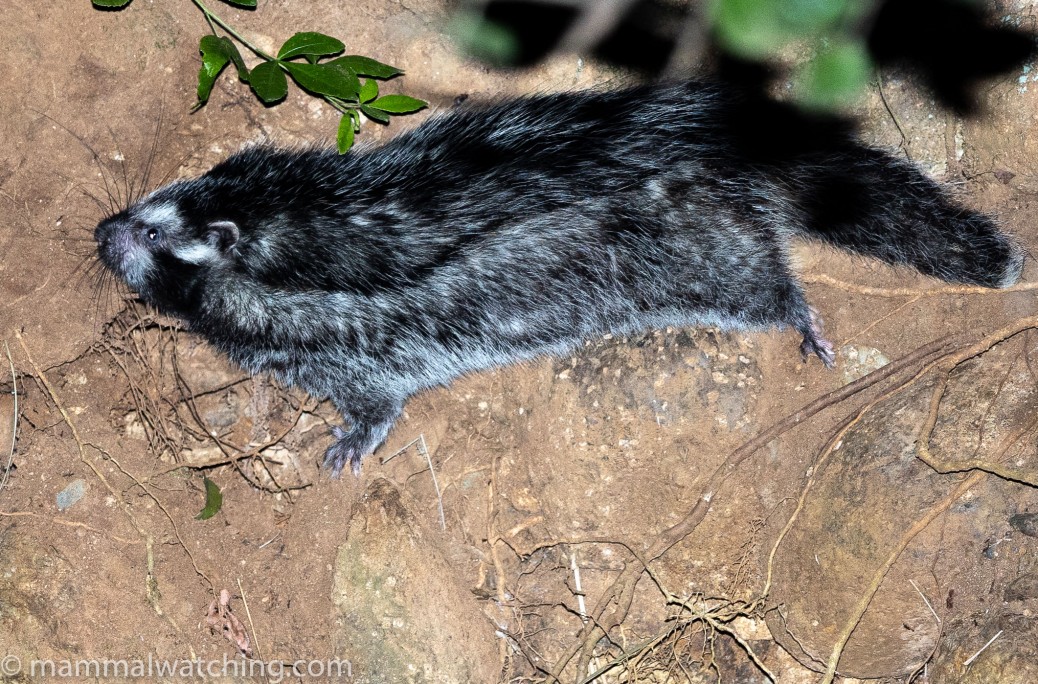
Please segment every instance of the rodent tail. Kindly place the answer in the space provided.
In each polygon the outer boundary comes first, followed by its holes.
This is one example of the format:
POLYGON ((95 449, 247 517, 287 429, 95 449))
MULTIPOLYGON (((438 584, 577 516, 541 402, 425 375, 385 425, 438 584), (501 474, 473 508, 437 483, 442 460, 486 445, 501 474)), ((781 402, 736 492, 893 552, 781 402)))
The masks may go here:
POLYGON ((1022 271, 1024 255, 1019 246, 988 217, 960 206, 951 199, 946 191, 909 163, 878 150, 856 146, 850 149, 810 160, 797 174, 803 182, 799 204, 804 214, 795 226, 802 235, 854 252, 874 257, 894 265, 908 265, 925 274, 952 282, 1002 288, 1017 283, 1022 271))

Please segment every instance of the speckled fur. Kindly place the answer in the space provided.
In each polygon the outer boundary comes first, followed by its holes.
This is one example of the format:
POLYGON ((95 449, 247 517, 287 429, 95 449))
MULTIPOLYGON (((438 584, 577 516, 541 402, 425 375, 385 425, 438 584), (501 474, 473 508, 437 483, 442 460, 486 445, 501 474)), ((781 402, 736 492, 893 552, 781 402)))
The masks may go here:
POLYGON ((710 324, 730 328, 793 327, 805 337, 802 348, 831 365, 833 356, 789 267, 787 241, 801 235, 952 281, 1002 287, 1017 281, 1022 254, 990 219, 961 207, 909 163, 863 145, 838 121, 807 119, 782 105, 749 99, 713 84, 693 83, 550 95, 456 109, 378 147, 337 155, 333 150, 255 147, 239 152, 198 179, 174 182, 100 224, 96 231, 101 260, 155 308, 177 316, 250 372, 268 372, 315 395, 331 397, 351 427, 328 451, 326 463, 337 473, 381 444, 409 396, 472 371, 572 349, 580 341, 606 332, 629 333, 657 327, 710 324))

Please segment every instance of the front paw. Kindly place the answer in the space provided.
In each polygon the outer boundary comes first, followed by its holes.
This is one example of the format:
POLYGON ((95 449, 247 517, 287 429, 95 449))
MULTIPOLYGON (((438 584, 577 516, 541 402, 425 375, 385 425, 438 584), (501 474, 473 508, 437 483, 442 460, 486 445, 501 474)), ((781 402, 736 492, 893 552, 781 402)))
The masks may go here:
POLYGON ((332 432, 337 441, 326 451, 324 466, 330 469, 333 477, 339 477, 344 467, 349 463, 352 473, 356 476, 360 476, 361 462, 363 457, 373 451, 374 445, 368 444, 363 431, 355 428, 347 431, 339 427, 334 427, 332 432))

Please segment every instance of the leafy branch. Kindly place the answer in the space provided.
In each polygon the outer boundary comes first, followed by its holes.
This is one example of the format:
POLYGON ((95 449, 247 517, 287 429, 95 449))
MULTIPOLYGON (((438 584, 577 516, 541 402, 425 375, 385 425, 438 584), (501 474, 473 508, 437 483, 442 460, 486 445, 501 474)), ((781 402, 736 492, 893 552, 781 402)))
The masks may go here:
MULTIPOLYGON (((391 116, 413 113, 427 106, 426 102, 409 96, 392 94, 380 96, 378 81, 390 79, 402 74, 402 70, 365 56, 343 54, 346 45, 336 38, 317 32, 298 32, 284 42, 275 57, 253 44, 199 0, 190 0, 203 14, 212 32, 199 40, 202 64, 198 77, 196 110, 205 105, 218 78, 229 64, 233 64, 239 80, 247 84, 265 105, 275 105, 287 96, 289 78, 305 91, 325 101, 342 115, 338 126, 337 147, 342 154, 351 147, 361 123, 361 113, 378 123, 388 124, 391 116), (239 51, 238 43, 261 61, 250 69, 239 51)), ((133 0, 91 0, 96 8, 117 10, 126 7, 133 0)), ((256 8, 256 0, 222 0, 228 4, 249 9, 256 8)))
POLYGON ((830 109, 850 102, 861 92, 872 73, 874 67, 860 25, 874 8, 878 0, 712 0, 708 17, 719 43, 730 52, 746 59, 761 60, 777 55, 789 44, 798 42, 813 48, 814 55, 798 67, 798 100, 811 108, 830 109))

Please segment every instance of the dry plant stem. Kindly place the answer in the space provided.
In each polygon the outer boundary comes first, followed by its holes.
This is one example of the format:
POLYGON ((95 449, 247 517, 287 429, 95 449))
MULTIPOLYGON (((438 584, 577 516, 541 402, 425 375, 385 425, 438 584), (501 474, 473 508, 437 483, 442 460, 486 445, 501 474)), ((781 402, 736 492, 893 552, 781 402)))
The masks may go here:
POLYGON ((969 658, 964 661, 963 666, 967 667, 970 665, 988 648, 1004 633, 1004 630, 1000 630, 974 654, 969 658))
POLYGON ((883 74, 877 71, 877 88, 881 101, 897 130, 901 139, 898 146, 904 152, 907 158, 911 159, 907 147, 908 139, 897 117, 890 106, 885 96, 883 85, 883 74))
MULTIPOLYGON (((497 593, 497 603, 499 608, 503 608, 508 602, 505 586, 505 576, 504 567, 498 549, 498 542, 502 541, 501 537, 496 528, 496 487, 497 465, 499 456, 495 455, 493 458, 490 476, 487 488, 487 539, 495 572, 497 593)), ((507 662, 508 656, 507 645, 502 638, 499 642, 499 661, 503 667, 507 662)), ((501 628, 496 617, 493 621, 496 630, 501 628)))
MULTIPOLYGON (((163 611, 161 607, 161 594, 159 590, 157 579, 155 575, 154 542, 153 538, 149 536, 146 540, 146 566, 147 570, 146 581, 146 592, 149 603, 158 616, 163 617, 174 629, 176 633, 182 632, 174 619, 163 611)), ((194 658, 193 648, 189 648, 194 658)))
POLYGON ((8 479, 13 462, 17 439, 18 422, 19 412, 17 376, 6 339, 3 344, 9 366, 12 382, 13 410, 11 441, 11 445, 7 461, 2 480, 0 480, 0 492, 5 487, 8 479))
POLYGON ((707 482, 702 497, 697 500, 684 519, 661 533, 644 553, 642 565, 626 567, 605 592, 590 614, 591 620, 581 631, 577 640, 566 649, 550 673, 554 680, 561 681, 562 673, 577 653, 583 653, 581 660, 585 671, 600 632, 607 633, 624 619, 633 599, 635 587, 648 563, 657 559, 673 546, 693 532, 703 520, 709 510, 711 501, 720 487, 743 462, 761 448, 821 411, 873 386, 937 353, 945 350, 961 342, 963 335, 933 342, 843 387, 816 399, 759 434, 731 453, 713 472, 707 482), (606 617, 606 611, 612 607, 611 613, 606 617))
POLYGON ((944 130, 947 175, 950 177, 962 177, 962 167, 957 150, 956 137, 959 130, 960 122, 954 111, 948 110, 945 115, 945 132, 944 130))
POLYGON ((242 600, 250 626, 253 651, 256 658, 260 658, 260 648, 258 642, 257 634, 256 630, 242 585, 240 577, 236 579, 239 590, 239 595, 241 596, 242 600))
MULTIPOLYGON (((175 455, 179 450, 169 435, 169 431, 160 411, 152 410, 150 400, 147 395, 136 382, 123 360, 116 354, 116 350, 110 343, 104 342, 104 348, 126 377, 135 408, 148 437, 149 445, 156 450, 156 441, 175 455)), ((133 345, 139 362, 144 365, 142 353, 134 340, 133 345)))
POLYGON ((933 616, 937 625, 939 626, 943 623, 941 619, 934 608, 931 602, 917 585, 914 580, 909 579, 909 582, 916 591, 933 616))
POLYGON ((196 573, 207 582, 212 592, 216 594, 215 586, 211 580, 199 567, 193 555, 184 541, 174 518, 162 502, 142 481, 122 467, 120 463, 109 453, 94 445, 90 445, 105 456, 109 460, 127 477, 143 490, 148 497, 156 504, 168 520, 173 530, 174 535, 188 557, 196 573))
POLYGON ((112 534, 106 530, 98 529, 81 522, 66 520, 60 518, 49 516, 44 516, 34 512, 26 511, 8 512, 0 511, 0 517, 34 517, 47 520, 55 524, 86 530, 109 538, 124 544, 136 544, 141 543, 141 539, 128 539, 112 534))
POLYGON ((446 531, 446 526, 442 495, 436 476, 435 471, 427 445, 423 433, 418 436, 418 450, 425 459, 428 465, 432 481, 437 498, 439 518, 441 530, 446 531))
POLYGON ((829 659, 827 669, 821 684, 831 684, 836 676, 837 665, 848 640, 870 604, 886 575, 911 541, 936 518, 945 511, 970 489, 986 477, 987 473, 975 472, 964 480, 947 496, 931 508, 926 515, 916 521, 910 529, 905 532, 882 566, 876 572, 872 581, 860 598, 837 640, 829 659))
POLYGON ((868 331, 874 328, 883 322, 895 316, 904 309, 910 306, 921 298, 921 295, 917 295, 900 304, 886 313, 882 316, 872 321, 866 326, 844 339, 840 344, 841 347, 849 343, 853 340, 859 339, 865 335, 868 331))
POLYGON ((977 286, 940 286, 922 289, 906 288, 882 288, 865 286, 840 280, 824 274, 799 274, 798 278, 804 283, 826 285, 847 291, 870 296, 883 297, 941 296, 948 295, 961 295, 965 294, 986 295, 1038 291, 1038 282, 1021 283, 1002 289, 996 289, 977 286))
POLYGON ((429 470, 436 495, 438 506, 439 519, 442 531, 446 530, 445 514, 444 512, 442 491, 438 483, 434 468, 423 432, 418 437, 409 442, 392 454, 380 459, 380 464, 384 465, 404 452, 412 446, 416 446, 417 451, 422 455, 425 460, 429 470))
MULTIPOLYGON (((254 458, 277 465, 284 465, 277 460, 262 456, 261 452, 279 443, 294 429, 306 408, 306 404, 301 404, 287 426, 280 433, 261 444, 251 448, 245 449, 214 436, 210 432, 206 431, 226 457, 193 464, 183 463, 175 465, 147 476, 141 481, 146 482, 182 469, 197 470, 205 470, 254 458), (238 452, 235 456, 227 452, 228 447, 238 452)), ((206 430, 204 421, 199 424, 206 430)), ((199 416, 198 420, 202 420, 199 416)))

